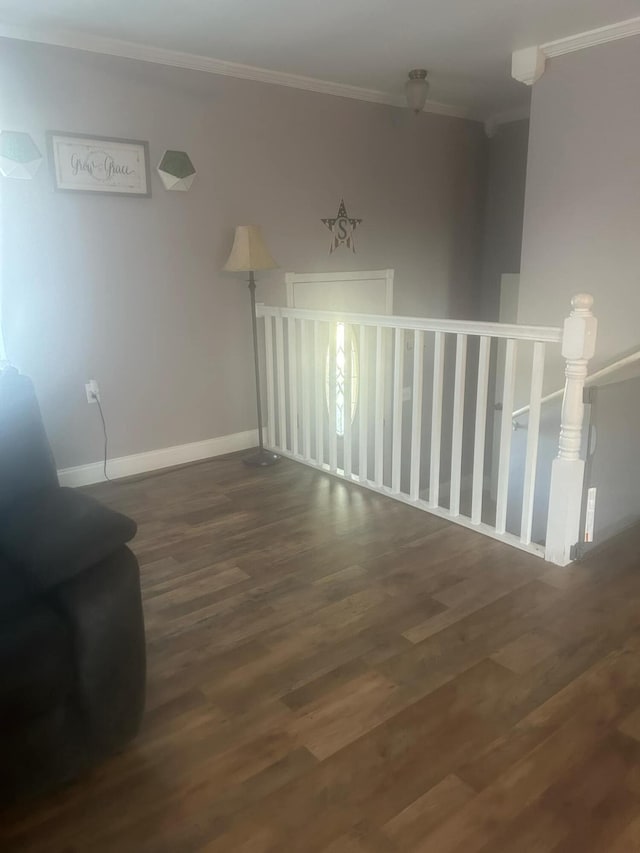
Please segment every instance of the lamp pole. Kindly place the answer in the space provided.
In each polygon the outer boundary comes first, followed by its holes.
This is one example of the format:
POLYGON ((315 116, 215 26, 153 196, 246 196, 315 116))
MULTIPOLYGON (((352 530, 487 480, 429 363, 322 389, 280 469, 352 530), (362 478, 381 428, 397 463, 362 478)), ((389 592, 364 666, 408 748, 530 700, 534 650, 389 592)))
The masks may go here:
MULTIPOLYGON (((280 456, 264 448, 260 381, 260 377, 255 292, 255 270, 276 269, 277 265, 267 248, 263 240, 260 227, 256 225, 238 225, 235 229, 234 240, 232 248, 224 268, 228 272, 241 272, 249 274, 248 284, 250 294, 253 340, 259 448, 257 452, 243 459, 246 465, 257 467, 271 466, 280 460, 280 456)), ((270 437, 275 441, 275 436, 270 437)), ((273 366, 269 365, 270 371, 273 366)))
POLYGON ((281 457, 264 449, 260 379, 260 369, 259 360, 255 292, 256 288, 254 271, 250 269, 248 284, 250 293, 253 339, 257 415, 258 425, 259 449, 257 453, 244 459, 245 464, 254 467, 263 467, 272 465, 278 462, 281 457))

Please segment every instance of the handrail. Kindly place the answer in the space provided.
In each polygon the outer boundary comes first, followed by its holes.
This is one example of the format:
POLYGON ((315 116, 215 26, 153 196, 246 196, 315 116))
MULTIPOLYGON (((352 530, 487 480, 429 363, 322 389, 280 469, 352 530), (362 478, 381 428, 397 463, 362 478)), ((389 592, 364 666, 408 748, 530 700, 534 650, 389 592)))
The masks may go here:
POLYGON ((580 503, 585 473, 581 454, 585 412, 583 392, 589 364, 594 355, 598 327, 591 294, 574 294, 563 328, 463 321, 256 305, 255 311, 262 321, 262 368, 266 377, 267 449, 395 499, 538 554, 559 565, 567 565, 580 535, 580 503), (538 479, 541 418, 547 344, 561 344, 566 378, 556 456, 552 464, 550 481, 538 479), (487 432, 493 428, 487 407, 493 389, 492 358, 495 354, 494 337, 506 343, 502 378, 503 410, 495 426, 495 498, 490 513, 483 513, 487 432), (530 408, 517 488, 512 463, 512 415, 519 378, 528 383, 530 408), (533 543, 543 538, 536 498, 541 490, 549 494, 544 551, 533 543), (529 376, 517 374, 518 343, 521 350, 533 350, 529 376), (474 425, 472 453, 466 452, 471 421, 474 425), (470 482, 466 485, 465 455, 472 462, 470 482), (467 399, 467 388, 473 386, 476 393, 467 399), (428 459, 429 478, 422 474, 428 459))
POLYGON ((557 327, 531 326, 461 320, 438 319, 402 316, 347 313, 269 306, 259 303, 256 307, 257 317, 287 317, 303 320, 311 320, 343 322, 349 324, 403 329, 407 330, 440 332, 552 343, 560 343, 562 339, 562 329, 557 327))
MULTIPOLYGON (((589 375, 585 380, 585 386, 592 386, 596 381, 640 360, 640 350, 637 351, 617 360, 617 361, 589 375)), ((564 388, 555 391, 541 398, 541 405, 558 398, 562 397, 564 392, 564 388)), ((512 418, 514 419, 530 411, 530 406, 526 405, 517 410, 512 413, 512 418)))

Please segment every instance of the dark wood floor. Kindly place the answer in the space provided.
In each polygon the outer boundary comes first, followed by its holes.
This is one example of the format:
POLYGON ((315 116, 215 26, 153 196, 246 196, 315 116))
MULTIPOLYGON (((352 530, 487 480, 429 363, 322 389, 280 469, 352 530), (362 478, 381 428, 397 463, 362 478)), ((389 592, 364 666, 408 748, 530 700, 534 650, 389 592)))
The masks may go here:
POLYGON ((148 708, 142 732, 130 748, 59 793, 0 816, 0 848, 4 851, 143 851, 230 853, 547 853, 626 853, 640 850, 640 529, 631 531, 585 562, 565 570, 423 513, 290 462, 268 471, 249 470, 234 456, 126 484, 97 486, 92 492, 140 521, 135 550, 141 560, 148 642, 148 708))

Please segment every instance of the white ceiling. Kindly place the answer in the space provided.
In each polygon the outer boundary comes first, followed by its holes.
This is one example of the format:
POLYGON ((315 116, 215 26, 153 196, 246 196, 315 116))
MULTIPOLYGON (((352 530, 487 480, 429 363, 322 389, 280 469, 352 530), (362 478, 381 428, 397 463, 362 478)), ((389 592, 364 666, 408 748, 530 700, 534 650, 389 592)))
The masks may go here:
POLYGON ((484 118, 519 107, 529 99, 526 88, 509 77, 512 50, 554 40, 640 15, 640 0, 77 0, 75 0, 0 0, 0 23, 31 27, 41 30, 74 31, 150 45, 400 95, 408 69, 425 66, 430 72, 431 85, 430 99, 470 111, 473 116, 484 118))

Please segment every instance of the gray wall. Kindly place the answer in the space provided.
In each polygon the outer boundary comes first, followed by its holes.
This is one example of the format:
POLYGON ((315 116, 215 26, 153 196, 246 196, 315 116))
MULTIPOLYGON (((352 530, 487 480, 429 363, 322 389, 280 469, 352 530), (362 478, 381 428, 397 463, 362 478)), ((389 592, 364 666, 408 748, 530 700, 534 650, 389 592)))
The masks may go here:
MULTIPOLYGON (((640 38, 634 37, 552 59, 533 89, 531 111, 518 322, 559 325, 570 309, 571 294, 582 291, 593 293, 599 325, 597 349, 591 371, 640 345, 640 241, 639 236, 640 214, 640 111, 638 107, 637 82, 640 77, 640 38)), ((593 483, 599 488, 596 516, 596 537, 600 540, 638 513, 638 495, 638 384, 625 383, 626 389, 616 400, 612 391, 603 389, 599 413, 599 448, 594 459, 593 483), (637 395, 625 400, 625 393, 637 395), (605 415, 605 401, 611 402, 605 415)), ((542 483, 547 481, 552 457, 557 453, 559 407, 548 406, 543 420, 538 469, 542 483)), ((563 363, 557 347, 548 347, 546 392, 563 386, 563 363)), ((523 460, 525 431, 516 438, 513 459, 517 465, 523 460)), ((539 490, 538 518, 543 521, 547 492, 539 490)), ((530 362, 523 358, 519 375, 528 376, 530 362)))
MULTIPOLYGON (((152 174, 153 198, 145 199, 54 193, 46 163, 33 182, 2 181, 3 272, 5 333, 10 358, 34 378, 59 467, 81 464, 100 458, 101 436, 97 412, 84 399, 84 381, 98 379, 111 432, 111 455, 118 456, 244 431, 255 426, 248 293, 239 279, 221 273, 236 223, 261 222, 271 250, 284 271, 396 268, 396 313, 477 317, 486 144, 481 124, 323 95, 39 45, 0 40, 0 98, 2 128, 29 131, 44 151, 46 129, 149 139, 153 169, 166 147, 188 150, 199 173, 189 194, 165 192, 156 174, 152 174), (343 195, 350 214, 364 219, 356 235, 357 255, 342 249, 329 257, 329 235, 319 219, 333 215, 343 195)), ((257 298, 267 302, 283 301, 283 271, 261 275, 257 298)))
MULTIPOLYGON (((498 322, 500 318, 501 278, 504 273, 519 273, 521 251, 529 124, 527 119, 497 126, 495 135, 489 140, 489 155, 485 209, 482 270, 482 319, 498 322)), ((504 375, 504 343, 499 347, 493 346, 490 366, 489 395, 490 403, 487 414, 486 470, 491 472, 491 491, 494 497, 497 486, 499 438, 499 431, 496 427, 496 414, 493 403, 502 401, 502 389, 496 394, 496 382, 502 382, 504 375), (497 362, 500 351, 501 365, 497 362)), ((514 304, 513 317, 504 317, 505 322, 515 322, 517 310, 514 304)), ((472 465, 472 454, 467 452, 467 458, 472 465)), ((474 431, 473 421, 468 430, 474 431)))
POLYGON ((503 273, 520 273, 529 125, 529 120, 521 120, 498 126, 495 136, 489 140, 489 156, 485 213, 482 276, 483 295, 482 302, 483 318, 498 321, 500 304, 500 280, 503 273))
POLYGON ((640 158, 639 153, 640 125, 637 86, 640 75, 640 37, 636 36, 563 56, 549 61, 546 71, 533 88, 520 289, 519 322, 555 324, 568 313, 571 294, 583 290, 594 294, 599 326, 596 366, 640 344, 638 321, 640 314, 640 158))
POLYGON ((591 420, 595 435, 592 458, 589 463, 586 480, 588 487, 595 486, 597 490, 593 544, 598 545, 617 533, 640 520, 640 442, 638 438, 640 418, 640 378, 603 386, 592 390, 591 420))

